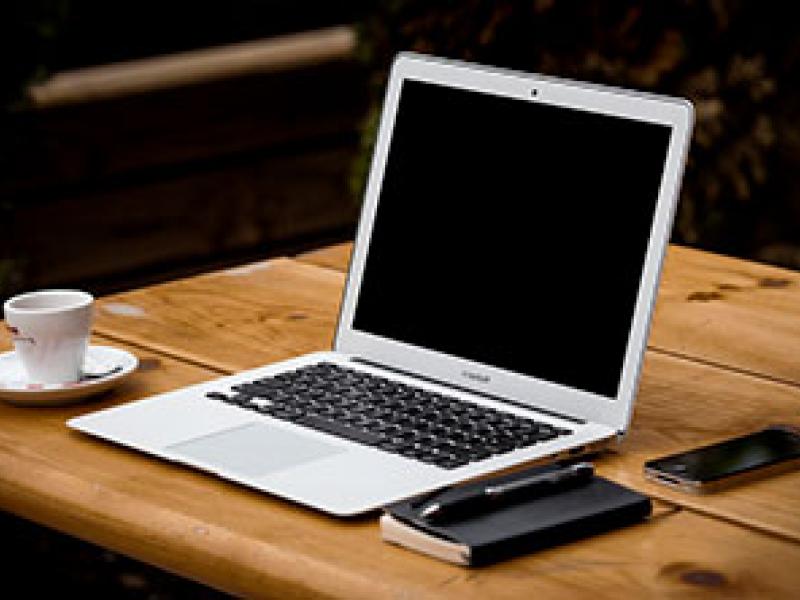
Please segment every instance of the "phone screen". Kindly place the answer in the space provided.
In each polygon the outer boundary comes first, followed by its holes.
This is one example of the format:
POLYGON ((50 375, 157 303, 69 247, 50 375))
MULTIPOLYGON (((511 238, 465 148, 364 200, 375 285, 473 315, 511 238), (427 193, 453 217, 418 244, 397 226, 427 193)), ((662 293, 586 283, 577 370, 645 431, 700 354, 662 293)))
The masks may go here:
POLYGON ((800 458, 800 435, 787 430, 776 427, 720 443, 648 462, 646 468, 665 473, 687 481, 711 482, 750 471, 762 467, 770 466, 783 461, 800 458))

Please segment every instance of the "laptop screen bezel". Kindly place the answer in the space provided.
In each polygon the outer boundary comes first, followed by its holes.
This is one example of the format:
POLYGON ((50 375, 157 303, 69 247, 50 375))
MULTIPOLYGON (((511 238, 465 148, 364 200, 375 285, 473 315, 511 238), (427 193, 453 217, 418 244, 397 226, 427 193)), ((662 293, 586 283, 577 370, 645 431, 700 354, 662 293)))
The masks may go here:
POLYGON ((675 211, 693 118, 692 105, 684 100, 434 58, 412 53, 401 53, 396 59, 391 70, 346 285, 334 345, 334 350, 463 388, 468 388, 534 408, 540 408, 607 425, 622 433, 627 429, 631 417, 661 269, 675 211), (522 102, 537 102, 670 126, 672 130, 629 336, 616 397, 612 398, 465 359, 354 329, 353 323, 394 125, 403 82, 408 79, 517 99, 522 102))

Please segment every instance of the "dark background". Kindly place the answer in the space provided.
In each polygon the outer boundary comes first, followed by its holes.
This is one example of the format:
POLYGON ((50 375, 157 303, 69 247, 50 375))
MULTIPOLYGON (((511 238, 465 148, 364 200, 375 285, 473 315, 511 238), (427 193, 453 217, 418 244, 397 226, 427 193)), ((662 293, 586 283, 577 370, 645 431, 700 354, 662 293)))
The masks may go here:
MULTIPOLYGON (((686 97, 696 105, 696 123, 673 238, 674 242, 796 269, 800 267, 800 71, 800 26, 790 3, 725 0, 675 0, 651 2, 468 0, 460 2, 403 1, 383 3, 366 21, 361 52, 370 65, 385 65, 396 50, 406 49, 542 73, 686 97)), ((385 75, 378 68, 371 70, 374 95, 379 95, 385 75)))
POLYGON ((363 16, 363 3, 295 2, 281 0, 194 4, 146 1, 92 2, 85 0, 13 0, 0 4, 0 218, 0 299, 23 289, 60 286, 81 287, 101 294, 212 268, 295 251, 351 237, 359 206, 349 191, 350 166, 358 150, 359 126, 367 107, 366 69, 351 53, 311 64, 298 63, 274 72, 253 71, 101 97, 76 90, 76 97, 41 104, 30 87, 49 84, 53 75, 87 73, 94 67, 247 41, 269 41, 282 34, 315 32, 318 28, 352 23, 363 16))
MULTIPOLYGON (((388 65, 397 50, 411 50, 525 70, 687 97, 695 103, 697 120, 673 237, 677 243, 800 269, 800 37, 792 3, 733 0, 600 1, 506 0, 335 2, 320 0, 237 0, 195 3, 118 0, 10 0, 0 3, 0 299, 27 288, 74 285, 99 294, 352 238, 388 65), (46 84, 55 73, 249 40, 341 24, 354 24, 359 42, 352 53, 320 64, 272 73, 255 73, 114 97, 42 106, 31 100, 30 85, 46 84)), ((149 598, 200 597, 214 593, 124 558, 5 515, 0 528, 14 559, 5 570, 35 594, 149 598)), ((555 244, 552 253, 570 251, 555 244)))
POLYGON ((800 178, 800 35, 788 3, 761 3, 732 0, 674 0, 659 2, 447 1, 405 0, 335 3, 313 0, 247 0, 191 6, 147 0, 108 3, 85 0, 11 0, 0 7, 0 298, 33 287, 76 286, 104 293, 216 267, 316 246, 352 236, 388 65, 397 51, 408 49, 467 60, 687 97, 695 103, 697 121, 673 237, 674 242, 799 269, 800 178), (359 44, 350 57, 275 74, 255 74, 108 99, 37 108, 26 94, 30 86, 60 72, 347 23, 357 27, 359 44))
POLYGON ((416 0, 334 3, 321 1, 247 0, 191 6, 150 1, 105 3, 87 0, 11 0, 0 7, 0 298, 31 287, 71 285, 103 293, 219 266, 315 246, 352 236, 388 64, 397 51, 408 49, 484 63, 688 97, 695 103, 697 121, 673 237, 674 242, 800 269, 800 177, 800 35, 789 4, 717 0, 618 3, 478 0, 426 2, 416 0), (29 86, 62 71, 342 24, 353 23, 359 32, 359 46, 346 59, 278 74, 245 76, 111 99, 37 108, 25 94, 29 86))

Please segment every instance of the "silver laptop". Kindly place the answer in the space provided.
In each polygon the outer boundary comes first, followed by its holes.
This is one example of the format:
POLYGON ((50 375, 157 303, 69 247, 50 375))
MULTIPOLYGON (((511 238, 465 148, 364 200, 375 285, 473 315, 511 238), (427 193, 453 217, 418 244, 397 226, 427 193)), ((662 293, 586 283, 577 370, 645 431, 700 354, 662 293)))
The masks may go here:
POLYGON ((620 438, 629 426, 664 252, 667 245, 694 113, 687 101, 403 53, 392 68, 333 350, 299 357, 70 420, 72 428, 336 515, 357 515, 403 498, 522 463, 573 457, 620 438))

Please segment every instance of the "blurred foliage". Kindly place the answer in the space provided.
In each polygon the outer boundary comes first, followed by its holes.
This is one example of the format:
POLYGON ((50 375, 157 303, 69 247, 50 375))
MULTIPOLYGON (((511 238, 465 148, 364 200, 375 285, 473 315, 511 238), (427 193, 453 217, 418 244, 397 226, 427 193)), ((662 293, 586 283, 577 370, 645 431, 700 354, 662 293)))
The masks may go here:
MULTIPOLYGON (((673 240, 721 252, 800 268, 800 178, 800 47, 797 24, 787 3, 726 0, 666 0, 662 2, 628 2, 529 0, 471 0, 455 1, 391 0, 382 2, 360 29, 360 57, 371 67, 375 107, 364 125, 363 148, 370 149, 389 64, 397 51, 410 50, 504 67, 688 97, 696 107, 696 123, 673 240)), ((354 186, 360 186, 368 167, 368 149, 354 171, 354 186)))

